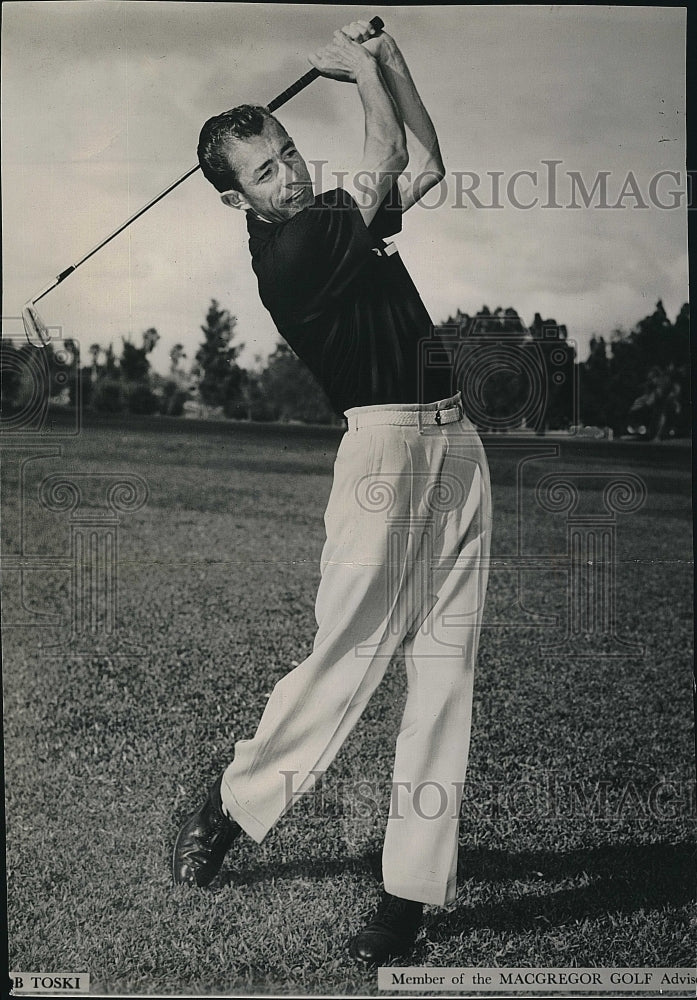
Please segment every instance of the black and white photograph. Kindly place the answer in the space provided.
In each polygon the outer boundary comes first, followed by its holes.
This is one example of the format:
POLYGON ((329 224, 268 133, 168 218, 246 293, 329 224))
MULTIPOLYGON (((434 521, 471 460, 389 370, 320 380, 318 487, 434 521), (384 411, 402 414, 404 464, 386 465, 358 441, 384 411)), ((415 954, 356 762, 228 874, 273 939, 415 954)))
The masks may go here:
POLYGON ((8 0, 2 4, 2 297, 0 471, 7 990, 14 996, 696 996, 697 968, 691 384, 688 221, 694 208, 686 129, 687 8, 683 6, 298 4, 132 0, 8 0))

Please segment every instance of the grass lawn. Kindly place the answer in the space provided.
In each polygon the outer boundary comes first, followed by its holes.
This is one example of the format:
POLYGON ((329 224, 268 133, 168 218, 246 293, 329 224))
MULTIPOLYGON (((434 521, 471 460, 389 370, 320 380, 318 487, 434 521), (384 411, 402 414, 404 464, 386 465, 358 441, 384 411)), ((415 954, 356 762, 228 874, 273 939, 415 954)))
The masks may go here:
MULTIPOLYGON (((137 473, 149 484, 147 504, 122 518, 119 530, 119 639, 142 643, 140 657, 48 655, 44 646, 68 635, 69 628, 14 627, 3 633, 10 968, 18 970, 88 971, 96 992, 140 995, 226 993, 377 994, 376 974, 356 967, 346 953, 347 941, 373 909, 380 890, 374 868, 386 817, 393 750, 405 692, 402 664, 396 660, 318 790, 300 801, 259 847, 245 837, 230 855, 216 892, 172 887, 169 856, 177 828, 232 753, 235 740, 252 736, 273 683, 311 651, 325 507, 338 435, 229 426, 199 433, 189 424, 167 434, 145 422, 96 426, 62 442, 62 453, 27 463, 21 524, 17 454, 7 450, 3 479, 3 551, 48 554, 43 571, 26 573, 23 613, 17 573, 7 573, 5 611, 9 624, 36 610, 70 615, 69 574, 49 559, 69 553, 69 514, 47 512, 37 501, 37 484, 52 473, 137 473)), ((428 908, 417 950, 401 964, 436 966, 687 966, 695 963, 694 858, 695 814, 691 684, 692 624, 692 552, 689 454, 678 447, 581 442, 524 466, 519 497, 515 481, 522 454, 497 442, 489 450, 494 498, 493 556, 513 555, 520 537, 526 553, 565 553, 565 516, 542 511, 533 494, 536 480, 549 471, 599 474, 584 481, 583 498, 592 513, 602 511, 603 478, 627 471, 644 480, 648 497, 638 512, 617 516, 617 634, 645 648, 620 658, 605 658, 602 639, 579 656, 541 656, 540 645, 563 636, 563 627, 541 628, 534 615, 564 615, 564 576, 547 570, 516 575, 509 566, 492 569, 475 685, 474 726, 462 821, 458 899, 446 909, 428 908)))

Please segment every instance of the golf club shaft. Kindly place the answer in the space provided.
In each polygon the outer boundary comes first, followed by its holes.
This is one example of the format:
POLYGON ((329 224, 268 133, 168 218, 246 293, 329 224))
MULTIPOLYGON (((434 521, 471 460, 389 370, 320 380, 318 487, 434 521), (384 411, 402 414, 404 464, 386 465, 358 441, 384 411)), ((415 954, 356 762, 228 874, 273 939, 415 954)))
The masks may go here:
MULTIPOLYGON (((47 286, 29 301, 35 304, 90 258, 182 183, 200 169, 200 165, 196 164, 158 194, 78 261, 63 271, 47 286)), ((299 93, 322 74, 314 67, 266 105, 272 113, 299 93)), ((369 22, 377 34, 385 26, 381 18, 376 16, 369 22)))

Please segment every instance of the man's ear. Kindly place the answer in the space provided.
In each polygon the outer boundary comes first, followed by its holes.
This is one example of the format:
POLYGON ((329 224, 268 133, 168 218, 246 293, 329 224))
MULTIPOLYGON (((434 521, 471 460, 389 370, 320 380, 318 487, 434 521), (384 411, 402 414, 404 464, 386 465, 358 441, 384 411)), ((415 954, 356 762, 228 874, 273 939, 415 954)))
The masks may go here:
POLYGON ((248 203, 241 192, 235 189, 225 192, 220 195, 221 200, 226 206, 247 211, 250 207, 248 203))

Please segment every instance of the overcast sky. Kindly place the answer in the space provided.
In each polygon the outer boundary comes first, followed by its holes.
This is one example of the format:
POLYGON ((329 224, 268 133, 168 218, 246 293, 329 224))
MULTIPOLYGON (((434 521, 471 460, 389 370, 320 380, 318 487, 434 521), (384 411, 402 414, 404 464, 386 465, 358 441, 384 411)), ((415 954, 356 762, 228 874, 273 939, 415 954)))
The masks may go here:
MULTIPOLYGON (((609 335, 615 326, 630 327, 662 298, 671 319, 688 296, 685 197, 677 209, 663 208, 685 184, 684 98, 685 12, 681 8, 562 6, 377 6, 89 1, 28 3, 9 0, 2 10, 3 250, 4 316, 18 316, 23 302, 91 248, 167 184, 196 163, 197 135, 205 118, 241 102, 267 102, 309 68, 306 54, 330 39, 332 30, 357 17, 380 15, 400 45, 439 135, 448 174, 440 208, 415 206, 406 216, 398 247, 436 324, 457 310, 513 306, 528 324, 536 311, 566 323, 584 358, 593 332, 609 335), (599 172, 606 171, 607 205, 617 204, 624 189, 623 208, 599 208, 597 190, 590 208, 572 208, 569 173, 576 170, 589 190, 599 172), (478 174, 480 202, 501 208, 477 207, 457 188, 473 184, 466 172, 478 174), (550 197, 544 160, 558 160, 556 198, 550 197), (678 171, 679 183, 668 175, 650 185, 661 171, 678 171)), ((201 338, 198 327, 213 296, 237 316, 244 364, 272 350, 279 336, 257 296, 243 215, 222 206, 215 191, 198 172, 40 302, 41 316, 86 347, 95 342, 120 348, 123 334, 139 343, 142 330, 155 325, 162 338, 151 358, 157 371, 167 371, 169 349, 181 341, 191 361, 201 338)), ((328 160, 323 187, 333 187, 331 172, 356 164, 362 149, 362 115, 356 87, 321 78, 278 113, 307 160, 328 160)))

